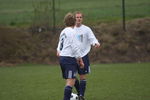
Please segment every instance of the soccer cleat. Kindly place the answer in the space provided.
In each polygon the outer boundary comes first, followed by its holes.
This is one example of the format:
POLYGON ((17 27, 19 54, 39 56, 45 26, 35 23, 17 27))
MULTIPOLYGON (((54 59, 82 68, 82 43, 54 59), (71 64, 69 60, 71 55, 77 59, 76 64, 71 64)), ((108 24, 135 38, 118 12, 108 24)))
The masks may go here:
POLYGON ((79 100, 85 100, 83 96, 79 96, 79 100))

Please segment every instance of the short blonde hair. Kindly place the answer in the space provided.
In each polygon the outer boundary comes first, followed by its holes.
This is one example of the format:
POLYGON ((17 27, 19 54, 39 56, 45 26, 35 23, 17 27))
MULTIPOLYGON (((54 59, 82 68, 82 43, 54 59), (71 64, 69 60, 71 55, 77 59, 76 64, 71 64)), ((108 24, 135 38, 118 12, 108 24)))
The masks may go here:
POLYGON ((75 11, 74 14, 75 17, 76 15, 77 14, 81 14, 82 16, 83 17, 84 17, 83 13, 79 11, 75 11))
POLYGON ((74 26, 76 21, 75 16, 71 13, 70 12, 66 14, 64 18, 64 24, 67 26, 74 26))

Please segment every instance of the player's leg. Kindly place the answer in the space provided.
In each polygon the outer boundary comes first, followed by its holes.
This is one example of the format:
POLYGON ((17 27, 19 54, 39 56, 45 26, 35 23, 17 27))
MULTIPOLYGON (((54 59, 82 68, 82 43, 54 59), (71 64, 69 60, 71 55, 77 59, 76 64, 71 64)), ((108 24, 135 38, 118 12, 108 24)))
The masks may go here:
POLYGON ((66 85, 64 89, 64 99, 62 100, 70 100, 71 95, 72 91, 72 87, 74 86, 75 82, 76 75, 77 69, 76 59, 75 58, 65 57, 66 58, 62 58, 60 62, 61 62, 60 65, 61 65, 61 69, 63 74, 63 78, 66 79, 66 85))
POLYGON ((77 92, 78 97, 80 94, 80 84, 78 78, 76 78, 74 88, 75 86, 75 88, 77 92))
POLYGON ((79 100, 84 100, 84 97, 86 89, 87 81, 87 75, 90 71, 90 67, 88 55, 87 55, 82 58, 84 62, 84 66, 85 64, 84 68, 79 70, 80 82, 80 95, 79 100))
POLYGON ((66 75, 65 74, 66 81, 66 85, 64 89, 64 100, 70 100, 71 95, 72 91, 72 87, 73 87, 75 83, 76 73, 76 68, 75 70, 74 66, 69 66, 71 65, 67 66, 66 73, 65 71, 66 75))
POLYGON ((74 86, 75 80, 76 79, 66 79, 66 85, 64 89, 64 99, 62 100, 70 100, 71 95, 72 91, 72 87, 74 86))
POLYGON ((86 83, 87 85, 86 78, 86 74, 82 75, 80 75, 80 85, 79 83, 80 87, 79 92, 80 90, 79 100, 85 100, 84 97, 85 92, 86 88, 86 83))
POLYGON ((82 75, 80 75, 80 96, 83 96, 83 98, 85 93, 86 87, 86 82, 87 84, 86 79, 86 74, 82 75))

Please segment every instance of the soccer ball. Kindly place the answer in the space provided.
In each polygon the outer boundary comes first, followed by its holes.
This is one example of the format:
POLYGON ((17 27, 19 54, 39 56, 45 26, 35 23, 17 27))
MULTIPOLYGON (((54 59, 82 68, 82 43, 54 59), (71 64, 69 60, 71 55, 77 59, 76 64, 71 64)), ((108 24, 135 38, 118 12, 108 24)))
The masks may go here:
POLYGON ((72 93, 71 96, 70 100, 79 100, 78 97, 78 95, 74 93, 72 93))

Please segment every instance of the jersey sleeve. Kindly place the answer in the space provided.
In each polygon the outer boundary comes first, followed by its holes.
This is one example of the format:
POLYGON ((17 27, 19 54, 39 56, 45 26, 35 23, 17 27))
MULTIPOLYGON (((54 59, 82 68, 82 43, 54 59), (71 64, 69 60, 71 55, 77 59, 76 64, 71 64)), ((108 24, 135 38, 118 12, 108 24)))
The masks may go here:
POLYGON ((90 44, 94 46, 96 44, 100 44, 96 38, 94 34, 90 28, 87 29, 88 33, 87 31, 88 34, 88 38, 90 42, 90 44))
POLYGON ((57 52, 60 52, 60 40, 59 40, 57 48, 57 52))
POLYGON ((61 34, 62 36, 63 31, 60 33, 59 40, 57 48, 57 52, 60 52, 62 47, 62 41, 63 43, 62 39, 61 34))

